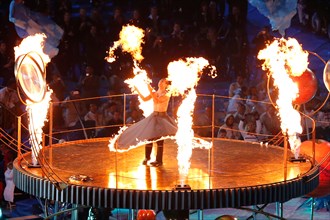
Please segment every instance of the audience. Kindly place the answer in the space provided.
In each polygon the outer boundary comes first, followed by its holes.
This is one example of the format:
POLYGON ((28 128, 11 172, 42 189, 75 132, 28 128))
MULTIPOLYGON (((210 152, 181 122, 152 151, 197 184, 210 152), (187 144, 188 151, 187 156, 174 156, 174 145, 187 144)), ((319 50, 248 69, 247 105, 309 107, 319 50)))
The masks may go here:
POLYGON ((227 114, 224 120, 225 123, 221 126, 218 132, 217 137, 223 137, 223 133, 222 135, 221 131, 224 130, 226 131, 226 135, 225 137, 229 139, 237 139, 235 140, 241 139, 241 137, 240 133, 238 129, 238 124, 236 123, 235 122, 234 116, 231 114, 227 114))
MULTIPOLYGON (((240 121, 245 118, 247 114, 260 116, 261 133, 265 135, 276 135, 280 130, 280 121, 273 107, 266 108, 269 102, 266 88, 265 73, 251 81, 249 66, 256 64, 247 61, 256 58, 258 52, 274 39, 273 34, 269 26, 265 26, 249 41, 247 37, 246 27, 247 21, 247 1, 208 0, 193 2, 185 0, 175 3, 171 1, 156 1, 157 4, 143 3, 144 7, 136 3, 131 3, 115 1, 109 13, 103 7, 107 4, 102 1, 94 1, 88 6, 81 6, 78 13, 74 13, 71 1, 64 0, 53 6, 54 10, 49 14, 64 30, 63 38, 60 43, 58 55, 51 60, 51 65, 55 66, 48 83, 57 99, 65 102, 58 106, 56 112, 57 122, 61 123, 61 116, 58 112, 62 113, 64 122, 62 127, 73 128, 88 121, 94 120, 97 114, 101 118, 96 120, 96 126, 115 125, 121 121, 130 124, 140 120, 142 116, 136 99, 129 97, 125 110, 122 97, 114 97, 128 91, 125 87, 124 80, 131 76, 132 62, 131 57, 120 53, 115 64, 109 64, 104 59, 108 47, 119 38, 119 34, 123 25, 132 24, 145 30, 145 41, 143 47, 143 53, 144 59, 141 65, 147 69, 152 78, 160 78, 166 76, 166 67, 170 61, 186 56, 202 56, 208 59, 217 69, 221 75, 216 80, 231 80, 228 91, 229 101, 228 106, 214 109, 224 109, 226 117, 216 118, 215 127, 218 121, 225 122, 220 128, 217 136, 238 139, 242 138, 238 128, 240 121), (66 102, 83 97, 89 100, 82 102, 66 102), (74 90, 69 91, 68 80, 76 86, 74 90), (109 95, 106 99, 91 99, 103 95, 109 95), (228 5, 228 11, 227 15, 225 9, 228 5), (99 86, 106 84, 104 89, 99 86), (196 12, 191 16, 191 10, 196 12), (115 114, 119 114, 116 120, 115 114)), ((19 43, 18 38, 14 31, 1 31, 5 29, 10 30, 12 26, 7 21, 0 31, 0 69, 4 87, 0 92, 0 101, 11 109, 19 102, 17 94, 7 92, 16 90, 15 83, 10 81, 10 72, 13 73, 14 57, 12 47, 19 43)), ((305 0, 298 0, 298 8, 299 22, 306 27, 313 22, 313 29, 324 28, 324 10, 319 8, 305 0)), ((195 118, 196 134, 203 136, 211 137, 212 113, 210 108, 206 108, 204 112, 195 118)), ((245 123, 243 127, 245 133, 250 134, 259 127, 245 123)), ((316 116, 317 120, 327 119, 328 109, 322 111, 316 116)), ((326 134, 329 125, 327 124, 317 129, 322 134, 326 134)), ((262 71, 257 60, 257 71, 262 71)), ((107 130, 109 135, 116 129, 107 130)))

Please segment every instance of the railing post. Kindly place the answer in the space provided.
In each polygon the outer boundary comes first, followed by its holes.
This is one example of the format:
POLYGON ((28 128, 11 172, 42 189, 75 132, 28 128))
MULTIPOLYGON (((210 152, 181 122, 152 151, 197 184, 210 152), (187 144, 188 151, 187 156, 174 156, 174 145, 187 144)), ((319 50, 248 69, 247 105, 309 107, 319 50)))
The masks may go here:
POLYGON ((126 96, 127 96, 124 92, 124 100, 123 104, 124 102, 123 113, 123 124, 125 127, 126 123, 126 96))
POLYGON ((21 149, 21 116, 18 116, 17 121, 18 121, 17 132, 17 146, 18 158, 21 159, 21 154, 22 156, 21 149))
POLYGON ((49 111, 49 157, 50 165, 52 165, 52 142, 53 136, 52 138, 53 132, 52 133, 53 129, 53 102, 50 102, 49 111))

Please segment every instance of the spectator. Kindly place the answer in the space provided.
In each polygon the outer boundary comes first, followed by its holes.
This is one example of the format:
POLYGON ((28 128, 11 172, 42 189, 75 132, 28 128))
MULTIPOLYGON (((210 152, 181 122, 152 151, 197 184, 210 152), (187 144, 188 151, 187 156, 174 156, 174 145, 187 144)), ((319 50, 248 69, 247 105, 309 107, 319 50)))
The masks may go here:
POLYGON ((280 120, 276 112, 276 110, 273 105, 269 105, 266 111, 260 115, 260 121, 262 124, 262 134, 269 135, 274 136, 272 135, 277 135, 280 131, 281 133, 281 127, 280 120))
POLYGON ((217 137, 219 138, 223 138, 227 139, 227 131, 223 128, 221 129, 219 129, 217 137))
POLYGON ((13 180, 14 178, 13 167, 13 163, 11 162, 10 161, 7 165, 7 169, 5 172, 5 181, 6 185, 4 191, 4 200, 7 201, 10 207, 14 204, 11 203, 14 203, 14 195, 15 185, 13 180))
POLYGON ((202 137, 212 137, 212 110, 211 106, 206 106, 204 110, 201 114, 196 114, 195 116, 195 120, 194 124, 196 127, 195 132, 202 137))
POLYGON ((103 119, 106 125, 110 120, 112 120, 113 119, 115 111, 119 111, 117 103, 113 102, 108 102, 106 103, 102 106, 103 119))
POLYGON ((181 58, 188 55, 188 51, 187 49, 188 47, 187 42, 188 44, 188 40, 186 37, 183 29, 182 28, 180 23, 179 22, 175 22, 173 26, 173 29, 168 41, 169 53, 170 59, 173 60, 181 58))
POLYGON ((141 15, 141 13, 139 9, 134 9, 133 12, 132 17, 129 21, 128 23, 131 25, 138 27, 142 29, 145 29, 146 27, 146 22, 141 15))
POLYGON ((243 76, 239 75, 236 76, 236 81, 231 83, 229 87, 228 93, 229 97, 232 97, 236 94, 234 94, 236 90, 244 86, 247 86, 245 80, 245 78, 243 76))
MULTIPOLYGON (((98 97, 99 95, 99 85, 100 85, 99 81, 99 77, 95 74, 93 66, 87 65, 85 69, 85 74, 82 78, 79 84, 79 85, 81 92, 81 97, 84 98, 89 98, 98 97)), ((96 103, 99 101, 93 101, 96 103)))
POLYGON ((104 35, 100 31, 96 25, 91 25, 89 32, 87 33, 85 38, 83 42, 83 49, 85 53, 84 58, 85 56, 85 62, 88 63, 88 68, 93 68, 93 71, 89 73, 91 74, 90 75, 94 74, 98 76, 102 75, 105 66, 106 48, 105 43, 103 37, 104 35))
POLYGON ((18 111, 20 106, 18 105, 19 101, 18 92, 17 94, 16 86, 16 82, 14 78, 11 78, 9 81, 7 86, 1 89, 0 90, 0 103, 1 103, 7 108, 17 114, 19 113, 18 111))
POLYGON ((247 57, 249 50, 249 44, 245 30, 236 27, 236 28, 231 29, 230 35, 231 35, 226 43, 226 48, 225 50, 228 57, 228 61, 229 69, 227 69, 227 75, 231 76, 232 75, 241 75, 245 77, 247 79, 249 78, 247 68, 247 57))
POLYGON ((159 78, 163 78, 166 76, 167 72, 167 66, 170 60, 169 59, 169 52, 167 47, 167 43, 166 43, 164 38, 162 35, 158 35, 150 46, 145 49, 146 59, 146 63, 151 64, 153 68, 153 76, 159 78))
POLYGON ((118 133, 119 129, 123 126, 123 121, 121 117, 121 113, 117 111, 115 112, 114 113, 113 118, 109 121, 108 121, 106 125, 108 127, 103 128, 99 131, 97 133, 96 137, 111 137, 118 133))
POLYGON ((104 125, 103 120, 103 116, 99 111, 97 105, 96 105, 92 103, 89 106, 89 110, 84 117, 84 120, 87 121, 93 121, 95 125, 95 127, 99 127, 104 125))
POLYGON ((141 110, 140 109, 138 110, 133 110, 131 113, 130 117, 127 118, 126 123, 128 125, 134 124, 135 123, 139 121, 144 118, 141 110))
POLYGON ((87 112, 86 105, 80 101, 74 101, 81 98, 80 93, 79 91, 75 90, 71 91, 69 96, 65 98, 63 103, 61 104, 62 108, 65 127, 73 129, 76 124, 80 121, 82 121, 83 118, 87 112))
POLYGON ((246 105, 242 102, 237 102, 237 111, 234 113, 235 123, 239 124, 240 121, 244 119, 246 113, 247 113, 246 109, 246 105))
POLYGON ((330 107, 329 103, 323 107, 317 114, 316 118, 317 122, 316 132, 317 138, 324 139, 322 140, 330 141, 330 107))
POLYGON ((111 42, 116 41, 119 39, 119 34, 122 28, 126 23, 126 21, 121 8, 120 7, 116 7, 114 10, 113 15, 110 19, 108 23, 107 29, 106 31, 108 36, 108 40, 111 42))
POLYGON ((50 83, 49 84, 50 89, 52 89, 59 101, 63 101, 65 98, 67 94, 66 87, 65 83, 60 74, 61 73, 56 72, 51 75, 52 79, 50 83))
POLYGON ((2 78, 3 76, 4 82, 2 82, 6 85, 11 77, 14 71, 14 55, 12 50, 9 50, 9 49, 6 42, 0 40, 0 71, 2 78))
POLYGON ((223 129, 226 130, 226 138, 231 139, 241 139, 241 137, 240 132, 239 132, 237 123, 235 123, 234 118, 235 117, 231 114, 227 114, 224 120, 226 122, 220 128, 218 132, 217 137, 220 137, 221 135, 220 131, 223 129))
POLYGON ((147 19, 147 26, 150 30, 152 34, 154 37, 160 34, 162 34, 161 25, 161 21, 160 17, 158 13, 158 7, 156 6, 152 6, 150 9, 150 13, 147 19))
POLYGON ((235 94, 234 96, 229 99, 229 101, 227 109, 227 113, 229 113, 234 114, 237 110, 238 102, 243 102, 241 103, 245 104, 245 98, 248 92, 247 87, 243 86, 243 87, 236 89, 235 94))
POLYGON ((259 119, 257 120, 251 121, 247 121, 247 122, 242 120, 240 121, 239 126, 238 125, 242 138, 243 136, 244 141, 251 142, 258 142, 258 134, 260 134, 261 130, 261 123, 259 119))

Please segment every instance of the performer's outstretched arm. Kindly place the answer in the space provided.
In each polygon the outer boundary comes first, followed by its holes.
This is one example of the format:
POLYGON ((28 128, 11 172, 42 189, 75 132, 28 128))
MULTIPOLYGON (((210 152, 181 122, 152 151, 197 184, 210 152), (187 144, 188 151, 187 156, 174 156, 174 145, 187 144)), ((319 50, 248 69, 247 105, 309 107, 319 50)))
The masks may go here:
POLYGON ((138 89, 137 87, 134 87, 138 94, 141 98, 144 102, 145 100, 145 102, 150 100, 151 98, 152 100, 153 95, 153 91, 152 87, 148 84, 148 89, 150 93, 148 96, 144 96, 138 89))

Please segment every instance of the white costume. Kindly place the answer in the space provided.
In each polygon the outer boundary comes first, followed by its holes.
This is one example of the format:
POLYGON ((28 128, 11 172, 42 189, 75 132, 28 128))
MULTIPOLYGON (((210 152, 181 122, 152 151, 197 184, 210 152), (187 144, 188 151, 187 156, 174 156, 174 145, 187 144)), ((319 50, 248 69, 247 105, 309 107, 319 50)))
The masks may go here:
POLYGON ((14 200, 14 195, 15 185, 13 181, 13 169, 6 168, 8 169, 5 172, 5 178, 6 186, 4 190, 4 199, 9 202, 13 202, 14 200))
POLYGON ((166 95, 168 98, 165 102, 159 103, 154 103, 154 111, 152 114, 127 128, 120 136, 117 141, 117 148, 122 149, 127 149, 131 146, 136 146, 139 142, 143 142, 149 140, 153 140, 172 135, 175 135, 177 131, 177 126, 173 118, 172 118, 166 113, 170 96, 166 95))

